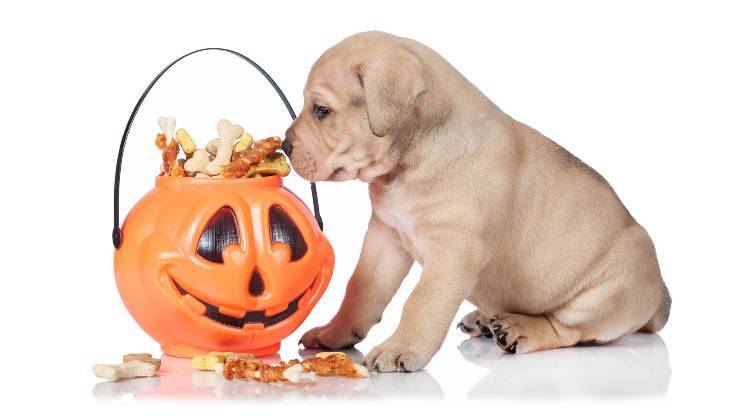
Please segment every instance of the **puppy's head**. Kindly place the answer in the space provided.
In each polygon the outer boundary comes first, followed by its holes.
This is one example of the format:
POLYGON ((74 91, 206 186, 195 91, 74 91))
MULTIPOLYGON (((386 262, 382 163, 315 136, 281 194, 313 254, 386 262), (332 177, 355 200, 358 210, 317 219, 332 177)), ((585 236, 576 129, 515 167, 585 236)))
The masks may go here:
POLYGON ((391 171, 396 165, 400 155, 418 127, 418 115, 419 100, 425 91, 423 65, 403 44, 399 38, 379 32, 367 32, 346 39, 324 53, 312 67, 304 91, 304 108, 285 134, 292 166, 299 175, 311 181, 333 180, 340 181, 358 178, 366 182, 391 171))

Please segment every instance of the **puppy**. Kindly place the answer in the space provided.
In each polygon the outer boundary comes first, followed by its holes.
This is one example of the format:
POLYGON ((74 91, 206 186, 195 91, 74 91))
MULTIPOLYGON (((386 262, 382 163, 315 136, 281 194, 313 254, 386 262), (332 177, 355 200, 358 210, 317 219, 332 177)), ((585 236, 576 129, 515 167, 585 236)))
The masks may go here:
POLYGON ((309 330, 300 340, 305 347, 339 349, 359 343, 380 317, 415 260, 424 268, 420 280, 405 303, 399 327, 386 341, 371 350, 364 361, 368 367, 382 372, 419 370, 426 365, 439 348, 462 301, 467 299, 479 309, 465 317, 459 326, 470 335, 491 337, 507 352, 518 353, 568 346, 587 341, 604 343, 637 331, 656 332, 667 323, 671 299, 661 276, 653 244, 645 229, 634 220, 605 179, 576 157, 535 130, 509 117, 433 50, 417 42, 377 31, 352 35, 324 53, 312 67, 305 87, 303 111, 286 132, 286 150, 297 173, 310 181, 342 181, 356 179, 368 182, 372 212, 361 253, 338 313, 327 325, 309 330))

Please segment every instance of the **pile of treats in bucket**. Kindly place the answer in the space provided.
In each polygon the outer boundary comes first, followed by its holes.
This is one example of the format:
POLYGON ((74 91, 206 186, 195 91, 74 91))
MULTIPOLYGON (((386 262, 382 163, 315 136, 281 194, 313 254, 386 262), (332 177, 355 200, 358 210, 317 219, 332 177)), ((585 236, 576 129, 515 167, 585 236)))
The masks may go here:
MULTIPOLYGON (((354 378, 362 378, 369 377, 369 372, 364 366, 354 363, 349 356, 341 352, 323 352, 302 360, 294 359, 287 362, 281 361, 275 365, 268 364, 247 353, 213 352, 192 358, 192 366, 194 370, 214 371, 229 380, 250 380, 264 383, 287 382, 297 383, 301 381, 304 373, 313 373, 319 376, 336 376, 354 378)), ((152 357, 149 353, 139 353, 123 355, 122 364, 98 364, 93 367, 93 375, 112 381, 141 377, 150 377, 155 376, 160 367, 160 360, 152 357)))
POLYGON ((285 382, 299 383, 304 373, 313 373, 319 376, 337 376, 355 378, 362 378, 369 377, 369 372, 364 366, 354 363, 349 356, 341 352, 322 352, 302 360, 294 359, 287 362, 281 361, 273 366, 255 358, 252 354, 245 353, 211 352, 206 355, 193 357, 192 362, 193 368, 199 370, 211 370, 221 374, 228 380, 251 380, 264 383, 285 382))
POLYGON ((279 152, 283 141, 276 136, 257 141, 239 125, 224 119, 218 120, 217 129, 219 137, 208 142, 205 148, 199 148, 185 129, 181 128, 175 132, 176 119, 172 117, 159 117, 158 122, 162 132, 156 135, 155 144, 162 152, 162 163, 159 174, 166 176, 206 178, 247 178, 276 175, 287 176, 291 169, 284 154, 279 152), (182 149, 186 158, 178 158, 182 149))

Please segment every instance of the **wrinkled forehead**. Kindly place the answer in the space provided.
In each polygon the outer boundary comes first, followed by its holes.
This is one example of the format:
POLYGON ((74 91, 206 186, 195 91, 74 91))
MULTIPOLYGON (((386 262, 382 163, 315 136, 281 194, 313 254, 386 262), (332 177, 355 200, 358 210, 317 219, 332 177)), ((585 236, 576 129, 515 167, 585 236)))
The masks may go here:
POLYGON ((361 87, 356 72, 357 64, 352 62, 348 59, 340 54, 325 54, 315 63, 310 72, 304 90, 304 97, 309 100, 315 99, 329 101, 335 103, 339 103, 347 100, 354 94, 361 92, 361 87))

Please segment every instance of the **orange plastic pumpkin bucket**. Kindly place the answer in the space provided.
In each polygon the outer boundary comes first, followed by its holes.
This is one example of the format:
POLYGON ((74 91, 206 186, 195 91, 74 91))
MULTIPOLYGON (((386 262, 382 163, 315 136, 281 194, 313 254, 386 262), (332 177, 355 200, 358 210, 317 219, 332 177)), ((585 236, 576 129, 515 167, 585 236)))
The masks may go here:
MULTIPOLYGON (((122 228, 118 228, 118 192, 123 151, 128 132, 138 109, 152 86, 173 64, 199 50, 177 59, 162 71, 148 87, 135 107, 123 136, 118 158, 114 197, 114 268, 117 287, 127 309, 140 326, 159 343, 166 354, 182 357, 190 357, 210 351, 251 352, 258 356, 275 353, 283 340, 302 323, 324 292, 330 280, 334 264, 334 252, 322 231, 314 183, 312 187, 316 220, 300 199, 284 187, 280 176, 243 179, 221 179, 157 176, 155 187, 131 208, 122 228)), ((261 72, 281 96, 292 117, 294 113, 282 92, 268 75, 251 60, 233 51, 210 48, 202 50, 222 50, 244 58, 261 72)))

